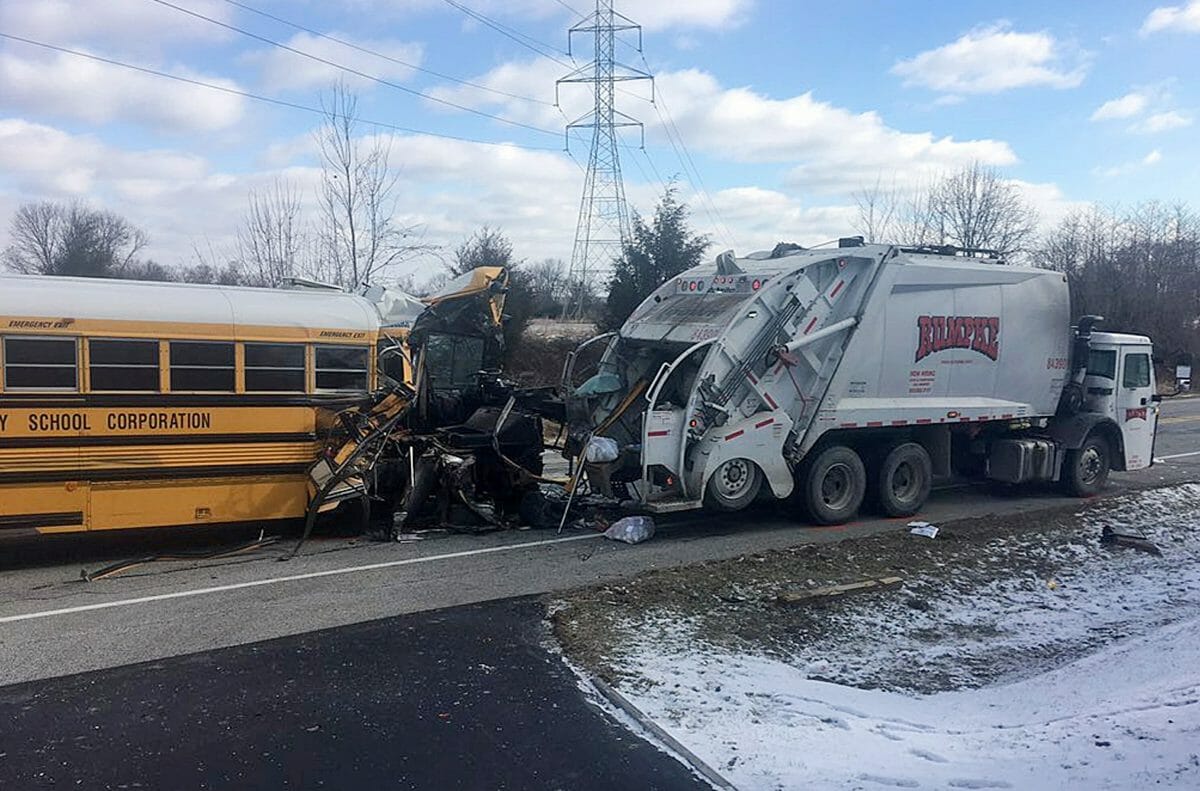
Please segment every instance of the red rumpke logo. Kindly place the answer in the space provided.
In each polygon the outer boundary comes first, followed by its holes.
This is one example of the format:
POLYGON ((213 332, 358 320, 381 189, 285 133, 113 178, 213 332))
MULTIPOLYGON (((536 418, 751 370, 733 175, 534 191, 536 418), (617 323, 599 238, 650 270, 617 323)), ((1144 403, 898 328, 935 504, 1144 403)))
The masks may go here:
POLYGON ((918 362, 930 354, 948 349, 968 349, 979 353, 992 360, 997 360, 999 351, 1000 319, 995 316, 919 316, 917 320, 918 332, 918 342, 914 362, 918 362))

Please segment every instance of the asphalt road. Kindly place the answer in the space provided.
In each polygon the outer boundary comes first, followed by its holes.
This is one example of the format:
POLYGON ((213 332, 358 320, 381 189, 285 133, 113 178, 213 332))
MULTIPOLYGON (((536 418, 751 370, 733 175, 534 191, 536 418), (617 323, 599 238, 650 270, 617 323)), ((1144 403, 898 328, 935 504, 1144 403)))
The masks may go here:
MULTIPOLYGON (((118 666, 423 611, 506 598, 547 593, 628 577, 649 569, 738 556, 747 552, 904 528, 905 520, 864 519, 846 526, 816 529, 799 522, 782 508, 769 507, 731 517, 691 516, 661 520, 654 540, 634 547, 607 541, 593 533, 556 535, 551 531, 505 532, 479 536, 443 534, 408 543, 382 544, 332 537, 311 542, 300 556, 288 562, 277 562, 287 547, 278 545, 218 561, 159 562, 90 584, 79 579, 80 570, 145 551, 133 545, 146 538, 99 537, 109 543, 55 541, 64 559, 37 542, 5 546, 8 569, 0 575, 0 685, 118 666)), ((1200 398, 1166 402, 1156 454, 1165 460, 1140 473, 1112 475, 1110 492, 1200 479, 1200 398)), ((974 516, 1074 506, 1075 502, 1048 489, 1024 491, 1021 496, 995 497, 984 487, 958 487, 936 493, 919 517, 935 522, 974 516)))
MULTIPOLYGON (((527 531, 475 536, 446 534, 411 543, 375 544, 331 536, 313 542, 294 560, 278 563, 284 544, 217 561, 154 563, 90 584, 79 579, 79 570, 147 551, 150 540, 187 548, 213 540, 209 534, 81 536, 0 546, 0 788, 242 788, 701 788, 684 767, 618 725, 586 700, 573 673, 546 646, 542 604, 531 596, 629 576, 654 568, 736 556, 751 551, 902 529, 906 520, 868 519, 838 528, 808 528, 776 506, 737 516, 663 519, 653 541, 630 547, 590 535, 527 531)), ((1111 492, 1200 479, 1200 399, 1167 402, 1156 454, 1163 461, 1145 472, 1113 476, 1111 492)), ((935 521, 1079 506, 1045 488, 997 498, 977 486, 939 491, 920 517, 935 521)))
POLYGON ((708 789, 684 766, 601 713, 580 695, 575 675, 543 647, 542 606, 531 600, 506 600, 426 614, 403 616, 154 662, 0 688, 0 788, 305 789, 708 789))

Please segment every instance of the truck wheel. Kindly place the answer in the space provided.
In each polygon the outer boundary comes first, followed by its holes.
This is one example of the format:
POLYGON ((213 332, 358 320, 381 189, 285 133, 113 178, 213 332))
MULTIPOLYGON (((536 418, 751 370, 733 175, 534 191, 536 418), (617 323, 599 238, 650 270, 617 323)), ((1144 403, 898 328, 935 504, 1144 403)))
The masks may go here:
POLYGON ((862 503, 866 487, 866 473, 862 460, 853 449, 843 446, 832 446, 820 452, 811 462, 804 465, 800 478, 800 484, 806 508, 812 520, 819 524, 840 524, 848 521, 856 515, 862 503))
POLYGON ((1093 433, 1087 437, 1081 447, 1067 452, 1063 465, 1061 480, 1064 487, 1069 494, 1080 497, 1089 497, 1097 494, 1105 487, 1111 464, 1111 450, 1108 442, 1101 434, 1093 433))
POLYGON ((705 494, 705 504, 717 510, 726 511, 738 511, 743 509, 755 500, 759 492, 762 482, 761 472, 756 464, 746 459, 737 458, 725 461, 714 471, 707 484, 705 494))
POLYGON ((914 442, 907 442, 892 448, 879 466, 875 482, 879 506, 885 515, 892 517, 912 516, 923 506, 929 495, 932 482, 932 466, 930 458, 923 446, 914 442))

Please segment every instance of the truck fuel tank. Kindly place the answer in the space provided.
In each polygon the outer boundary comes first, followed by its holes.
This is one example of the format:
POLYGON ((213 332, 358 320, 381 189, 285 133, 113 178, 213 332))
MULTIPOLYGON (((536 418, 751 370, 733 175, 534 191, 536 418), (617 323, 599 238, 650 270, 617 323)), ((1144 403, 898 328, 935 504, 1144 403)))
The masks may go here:
POLYGON ((1051 480, 1055 477, 1056 463, 1056 443, 1047 439, 1002 439, 992 443, 987 462, 986 476, 991 479, 1013 484, 1039 480, 1051 480))

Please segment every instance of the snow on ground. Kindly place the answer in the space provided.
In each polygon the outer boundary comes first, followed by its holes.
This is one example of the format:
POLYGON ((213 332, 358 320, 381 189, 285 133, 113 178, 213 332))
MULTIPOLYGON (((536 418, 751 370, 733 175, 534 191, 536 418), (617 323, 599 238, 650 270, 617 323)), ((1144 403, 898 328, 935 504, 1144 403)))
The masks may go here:
POLYGON ((1077 540, 1048 542, 1046 560, 973 586, 953 585, 954 571, 906 582, 907 594, 883 593, 849 599, 828 612, 844 624, 782 659, 704 643, 691 622, 661 611, 631 632, 624 662, 640 682, 620 686, 635 704, 741 789, 810 788, 981 788, 1060 789, 1200 788, 1200 486, 1191 485, 1125 497, 1084 517, 1077 540), (1098 547, 1095 538, 1102 524, 1132 524, 1145 529, 1163 550, 1163 557, 1098 547), (913 608, 912 592, 934 600, 928 609, 913 608))
POLYGON ((986 548, 954 559, 957 567, 905 581, 906 596, 878 596, 826 611, 830 624, 826 638, 798 648, 791 660, 811 676, 853 685, 909 691, 928 691, 978 685, 1046 670, 1116 640, 1137 635, 1187 617, 1200 617, 1200 485, 1192 484, 1125 496, 1088 512, 1077 527, 1048 533, 1031 532, 991 541, 986 548), (1098 540, 1102 527, 1143 530, 1164 551, 1162 558, 1130 550, 1101 548, 1098 540), (987 567, 982 575, 971 565, 987 567), (1009 562, 1005 574, 995 570, 1009 562), (920 673, 904 672, 919 666, 920 673))

